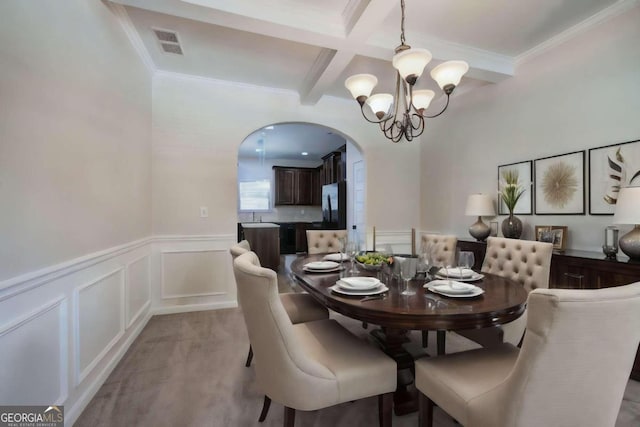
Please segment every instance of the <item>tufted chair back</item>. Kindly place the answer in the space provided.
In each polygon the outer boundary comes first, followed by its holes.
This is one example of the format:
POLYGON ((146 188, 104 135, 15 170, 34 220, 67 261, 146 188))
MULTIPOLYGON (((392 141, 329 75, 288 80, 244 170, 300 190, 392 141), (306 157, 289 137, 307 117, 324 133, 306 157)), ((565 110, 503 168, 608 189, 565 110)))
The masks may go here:
POLYGON ((340 240, 347 238, 347 230, 307 230, 308 254, 330 253, 335 252, 342 252, 344 249, 340 240))
MULTIPOLYGON (((552 247, 552 243, 493 237, 489 237, 487 241, 487 247, 481 271, 486 273, 495 274, 515 281, 521 284, 528 293, 535 289, 549 287, 549 281, 552 247)), ((526 310, 519 318, 500 327, 504 335, 503 341, 515 345, 519 344, 524 334, 527 320, 526 310)))
POLYGON ((422 247, 424 247, 429 244, 432 246, 432 257, 434 265, 455 266, 455 259, 457 240, 456 236, 450 235, 428 234, 423 234, 421 239, 422 247))
POLYGON ((552 252, 552 243, 493 237, 489 237, 487 241, 487 248, 481 271, 494 274, 519 282, 528 293, 537 288, 549 288, 550 267, 552 252))

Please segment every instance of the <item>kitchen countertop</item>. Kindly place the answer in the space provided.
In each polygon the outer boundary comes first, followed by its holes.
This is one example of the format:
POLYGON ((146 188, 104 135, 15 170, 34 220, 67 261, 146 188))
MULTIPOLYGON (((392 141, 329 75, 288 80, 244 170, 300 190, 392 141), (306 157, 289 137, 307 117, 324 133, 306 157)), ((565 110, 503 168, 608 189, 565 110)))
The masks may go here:
POLYGON ((278 228, 281 226, 279 225, 274 223, 262 222, 264 223, 257 222, 259 223, 242 223, 242 227, 245 228, 278 228))

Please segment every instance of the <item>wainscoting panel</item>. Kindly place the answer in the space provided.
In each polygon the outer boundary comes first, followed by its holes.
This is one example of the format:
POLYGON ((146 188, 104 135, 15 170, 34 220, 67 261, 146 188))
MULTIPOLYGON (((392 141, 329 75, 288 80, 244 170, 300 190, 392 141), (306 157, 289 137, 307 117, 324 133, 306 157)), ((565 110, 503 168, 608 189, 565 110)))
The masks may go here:
POLYGON ((187 251, 162 251, 162 298, 192 297, 221 295, 227 292, 226 283, 217 279, 217 273, 226 271, 229 256, 227 251, 217 250, 191 250, 187 251))
POLYGON ((76 385, 80 383, 94 367, 124 334, 124 268, 119 268, 93 281, 76 288, 74 302, 74 318, 76 327, 74 339, 76 352, 76 385))
POLYGON ((150 305, 151 291, 150 286, 151 274, 150 253, 139 258, 128 264, 126 270, 127 274, 126 287, 126 295, 127 299, 126 310, 126 324, 128 328, 143 314, 150 305))
POLYGON ((65 298, 60 297, 21 317, 10 324, 0 327, 0 401, 4 405, 22 405, 63 404, 67 397, 68 390, 67 327, 67 306, 65 298))
POLYGON ((151 315, 236 306, 236 290, 228 250, 235 241, 235 234, 221 235, 148 237, 86 255, 0 282, 0 402, 7 404, 65 404, 65 417, 68 425, 72 425, 145 326, 151 315))

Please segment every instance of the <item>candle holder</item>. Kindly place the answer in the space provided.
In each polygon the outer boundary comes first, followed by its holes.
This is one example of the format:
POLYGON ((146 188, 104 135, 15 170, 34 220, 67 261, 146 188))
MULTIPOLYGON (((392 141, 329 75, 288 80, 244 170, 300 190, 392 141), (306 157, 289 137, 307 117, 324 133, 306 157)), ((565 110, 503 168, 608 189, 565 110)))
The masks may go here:
POLYGON ((613 226, 607 226, 604 231, 604 244, 602 247, 603 252, 608 259, 615 259, 619 250, 618 245, 618 235, 619 231, 617 227, 613 226))

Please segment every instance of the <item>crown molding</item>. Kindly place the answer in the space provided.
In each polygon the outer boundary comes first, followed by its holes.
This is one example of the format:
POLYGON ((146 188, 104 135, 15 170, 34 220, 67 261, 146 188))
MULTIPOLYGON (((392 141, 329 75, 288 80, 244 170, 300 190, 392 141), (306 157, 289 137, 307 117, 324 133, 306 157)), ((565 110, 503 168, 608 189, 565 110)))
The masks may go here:
POLYGON ((109 0, 105 2, 107 6, 117 18, 132 46, 151 75, 153 76, 157 69, 151 57, 130 18, 124 6, 113 2, 109 0))
POLYGON ((639 5, 640 0, 619 0, 619 1, 595 14, 581 22, 539 44, 525 52, 515 57, 515 62, 516 66, 528 61, 533 58, 540 55, 585 32, 639 5))

